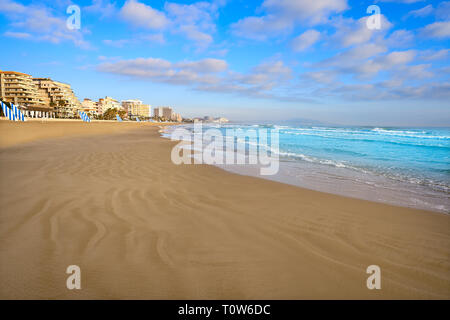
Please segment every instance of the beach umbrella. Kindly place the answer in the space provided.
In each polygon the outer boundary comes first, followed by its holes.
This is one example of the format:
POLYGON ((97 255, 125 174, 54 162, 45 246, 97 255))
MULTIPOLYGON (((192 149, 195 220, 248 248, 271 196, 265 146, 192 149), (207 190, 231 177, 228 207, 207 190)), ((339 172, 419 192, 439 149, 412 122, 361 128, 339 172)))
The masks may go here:
POLYGON ((12 108, 12 112, 13 112, 15 116, 17 121, 25 121, 25 119, 24 115, 20 109, 15 105, 12 102, 11 104, 12 108))
POLYGON ((6 117, 10 120, 13 121, 17 121, 17 120, 14 114, 8 106, 2 101, 1 100, 2 109, 5 116, 6 117))
POLYGON ((80 112, 80 111, 78 112, 81 118, 84 122, 90 122, 90 118, 89 117, 85 112, 80 112))

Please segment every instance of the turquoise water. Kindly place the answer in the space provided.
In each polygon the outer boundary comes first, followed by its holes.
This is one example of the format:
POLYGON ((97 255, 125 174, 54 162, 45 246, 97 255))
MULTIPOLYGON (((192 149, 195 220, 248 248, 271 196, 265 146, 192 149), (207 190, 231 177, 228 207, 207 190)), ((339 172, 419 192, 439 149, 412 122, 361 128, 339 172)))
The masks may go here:
MULTIPOLYGON (((213 128, 219 129, 224 135, 227 129, 241 130, 244 132, 249 129, 264 129, 277 130, 279 134, 279 145, 277 149, 258 141, 261 147, 267 147, 279 155, 280 161, 280 171, 275 177, 262 177, 322 191, 340 194, 353 197, 449 213, 450 206, 450 128, 413 128, 367 127, 301 126, 228 124, 223 125, 211 124, 204 124, 203 129, 213 128)), ((242 174, 259 175, 247 165, 236 166, 224 165, 222 168, 242 174)), ((237 134, 237 142, 249 144, 237 134)), ((193 126, 187 126, 190 131, 193 126)))
POLYGON ((280 154, 295 159, 326 164, 338 167, 345 167, 357 170, 385 176, 391 179, 427 186, 440 191, 449 192, 450 188, 450 129, 408 128, 378 128, 356 127, 347 128, 339 127, 285 127, 278 127, 280 134, 280 154))

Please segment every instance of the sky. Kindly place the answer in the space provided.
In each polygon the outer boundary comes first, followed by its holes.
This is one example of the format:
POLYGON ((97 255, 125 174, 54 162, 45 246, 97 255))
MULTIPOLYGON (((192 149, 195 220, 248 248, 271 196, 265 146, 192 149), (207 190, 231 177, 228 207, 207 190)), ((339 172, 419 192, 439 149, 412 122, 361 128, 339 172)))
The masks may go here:
POLYGON ((209 1, 117 0, 88 0, 84 1, 50 0, 30 1, 0 0, 0 70, 17 71, 69 83, 80 101, 87 97, 95 100, 108 95, 118 100, 137 99, 153 106, 171 106, 185 117, 206 116, 223 116, 236 121, 277 121, 303 118, 344 125, 403 126, 450 126, 450 1, 396 0, 355 1, 349 0, 216 0, 209 1))

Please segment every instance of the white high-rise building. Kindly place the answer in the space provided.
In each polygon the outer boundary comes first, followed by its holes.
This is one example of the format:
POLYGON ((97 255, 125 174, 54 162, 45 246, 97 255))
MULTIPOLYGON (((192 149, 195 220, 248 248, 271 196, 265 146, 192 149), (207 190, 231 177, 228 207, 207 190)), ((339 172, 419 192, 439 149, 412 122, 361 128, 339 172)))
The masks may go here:
POLYGON ((163 117, 163 111, 161 107, 156 107, 152 110, 154 110, 153 112, 153 116, 156 117, 163 117))
POLYGON ((166 120, 170 120, 172 117, 173 109, 170 107, 162 107, 162 115, 166 120))

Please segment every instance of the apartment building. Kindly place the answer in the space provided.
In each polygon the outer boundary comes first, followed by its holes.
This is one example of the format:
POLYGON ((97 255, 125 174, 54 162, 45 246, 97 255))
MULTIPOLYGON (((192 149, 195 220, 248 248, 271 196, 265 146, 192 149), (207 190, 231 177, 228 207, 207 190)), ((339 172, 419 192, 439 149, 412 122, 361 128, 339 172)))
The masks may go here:
POLYGON ((98 110, 98 102, 92 101, 91 99, 87 98, 85 98, 81 104, 81 110, 91 115, 96 115, 98 110))
POLYGON ((123 109, 121 105, 118 100, 112 98, 112 97, 107 96, 104 98, 100 98, 98 103, 98 107, 97 110, 98 114, 102 114, 109 109, 114 109, 121 110, 123 109))
POLYGON ((147 118, 151 117, 151 106, 149 105, 143 104, 141 100, 133 99, 129 99, 131 100, 123 100, 122 103, 122 108, 126 111, 130 118, 131 117, 135 117, 137 116, 147 118))
POLYGON ((159 118, 163 117, 163 112, 161 107, 155 107, 153 110, 153 116, 155 117, 159 117, 159 118))
POLYGON ((170 120, 172 117, 173 109, 170 107, 161 107, 162 109, 162 117, 163 117, 168 120, 170 120))
POLYGON ((170 119, 171 121, 182 122, 182 116, 178 113, 172 112, 171 118, 170 119))
POLYGON ((40 95, 37 87, 33 80, 32 76, 24 73, 12 71, 0 71, 0 100, 7 102, 11 102, 27 110, 39 110, 46 109, 48 110, 49 106, 45 104, 44 99, 40 95))
POLYGON ((77 114, 78 110, 82 107, 78 99, 75 95, 70 85, 65 83, 53 80, 49 78, 33 78, 33 82, 34 82, 37 88, 39 95, 46 106, 51 109, 55 111, 59 117, 71 117, 77 114))

